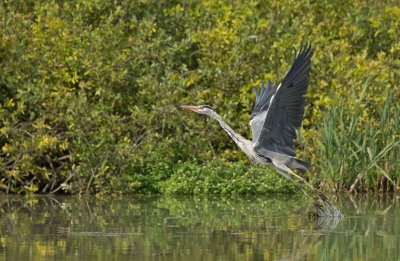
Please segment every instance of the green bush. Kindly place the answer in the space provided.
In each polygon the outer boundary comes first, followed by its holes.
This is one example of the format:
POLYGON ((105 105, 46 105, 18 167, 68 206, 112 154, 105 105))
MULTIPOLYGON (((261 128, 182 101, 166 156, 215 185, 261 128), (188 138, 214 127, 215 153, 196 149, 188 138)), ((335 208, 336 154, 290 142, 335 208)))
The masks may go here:
POLYGON ((171 177, 161 183, 161 192, 166 193, 191 194, 205 194, 209 193, 216 194, 233 194, 238 193, 242 194, 263 193, 290 193, 295 191, 295 186, 272 171, 261 167, 250 166, 242 162, 227 163, 218 161, 210 161, 212 162, 199 164, 195 162, 187 162, 178 164, 173 170, 171 177))
MULTIPOLYGON (((230 1, 198 0, 186 2, 149 0, 139 1, 115 0, 34 1, 4 0, 0 5, 0 190, 9 193, 47 192, 86 193, 137 193, 160 192, 161 185, 174 180, 182 162, 196 162, 193 168, 215 159, 228 162, 245 161, 245 157, 214 120, 181 111, 178 106, 184 104, 208 104, 216 109, 234 129, 244 136, 251 137, 248 123, 255 96, 251 87, 269 79, 279 81, 283 78, 293 59, 293 48, 308 40, 315 48, 303 129, 299 133, 298 156, 317 164, 322 153, 314 138, 322 137, 317 126, 324 118, 324 111, 335 105, 334 97, 340 100, 362 90, 366 79, 370 79, 368 90, 364 95, 364 100, 371 105, 364 109, 358 119, 361 129, 378 120, 386 99, 386 88, 392 93, 392 101, 399 100, 400 34, 400 9, 396 2, 368 1, 355 0, 351 1, 230 1)), ((312 183, 318 183, 317 167, 307 174, 312 183)), ((356 104, 349 100, 349 113, 357 110, 356 104)), ((239 168, 243 176, 252 175, 246 168, 239 168)), ((227 191, 240 191, 239 186, 227 191)), ((257 191, 260 184, 251 187, 257 191)))

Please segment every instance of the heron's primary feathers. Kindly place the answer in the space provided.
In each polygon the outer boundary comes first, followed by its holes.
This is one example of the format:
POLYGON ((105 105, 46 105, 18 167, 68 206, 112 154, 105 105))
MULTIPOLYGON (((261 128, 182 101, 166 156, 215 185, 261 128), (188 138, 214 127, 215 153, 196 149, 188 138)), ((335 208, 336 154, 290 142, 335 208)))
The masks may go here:
POLYGON ((255 87, 256 95, 256 102, 253 111, 250 123, 253 134, 253 148, 259 154, 266 154, 268 150, 292 156, 296 156, 292 148, 296 134, 295 130, 301 125, 305 102, 304 96, 307 92, 308 84, 308 74, 310 70, 311 58, 313 54, 311 50, 311 45, 306 44, 300 48, 300 53, 296 56, 295 50, 295 59, 289 71, 279 86, 275 82, 272 86, 269 80, 266 90, 262 82, 260 93, 255 87))

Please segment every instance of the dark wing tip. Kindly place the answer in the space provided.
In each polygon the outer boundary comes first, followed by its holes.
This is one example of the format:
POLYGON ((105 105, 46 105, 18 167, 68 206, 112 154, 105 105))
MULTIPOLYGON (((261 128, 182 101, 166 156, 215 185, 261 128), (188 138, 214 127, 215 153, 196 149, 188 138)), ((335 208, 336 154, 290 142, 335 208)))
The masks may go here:
POLYGON ((258 89, 255 87, 252 88, 254 89, 256 96, 256 101, 258 99, 259 95, 258 89))
POLYGON ((312 46, 310 42, 309 44, 306 40, 305 44, 301 43, 301 45, 298 53, 297 54, 297 49, 294 47, 293 46, 294 52, 294 58, 295 60, 299 58, 299 57, 303 55, 303 56, 307 56, 311 57, 313 55, 312 46), (311 55, 308 55, 309 54, 311 55))

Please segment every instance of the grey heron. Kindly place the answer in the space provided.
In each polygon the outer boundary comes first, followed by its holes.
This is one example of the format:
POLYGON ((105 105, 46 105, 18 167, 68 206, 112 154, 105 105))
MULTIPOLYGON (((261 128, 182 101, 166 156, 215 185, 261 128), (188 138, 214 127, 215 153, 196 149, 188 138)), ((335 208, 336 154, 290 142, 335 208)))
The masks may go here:
POLYGON ((304 95, 307 93, 308 85, 308 74, 310 70, 312 53, 311 45, 307 44, 301 46, 298 55, 294 47, 294 60, 290 69, 280 84, 268 82, 266 89, 263 82, 260 90, 254 87, 256 98, 255 104, 252 113, 250 123, 252 131, 252 140, 248 140, 236 132, 229 126, 224 121, 221 116, 217 113, 208 105, 194 106, 180 106, 183 108, 191 110, 198 113, 207 115, 218 121, 222 127, 239 147, 247 156, 249 160, 261 165, 269 165, 274 166, 277 172, 295 184, 313 203, 319 214, 321 211, 325 212, 320 202, 327 206, 331 206, 327 198, 304 179, 290 169, 297 169, 301 171, 307 171, 310 167, 310 163, 297 159, 292 147, 296 136, 296 129, 301 126, 302 119, 304 111, 305 99, 304 95), (305 189, 295 179, 299 180, 313 191, 319 199, 319 202, 313 199, 305 189))

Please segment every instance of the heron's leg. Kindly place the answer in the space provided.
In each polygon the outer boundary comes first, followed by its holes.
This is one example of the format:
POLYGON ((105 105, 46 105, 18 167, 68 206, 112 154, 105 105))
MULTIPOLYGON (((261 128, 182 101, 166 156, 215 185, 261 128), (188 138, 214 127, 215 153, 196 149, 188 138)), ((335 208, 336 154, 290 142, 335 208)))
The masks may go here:
POLYGON ((330 206, 331 206, 331 204, 328 200, 328 198, 319 191, 316 189, 310 184, 302 177, 298 175, 289 168, 288 167, 284 165, 285 166, 282 166, 286 172, 295 177, 301 181, 311 189, 322 201, 324 203, 330 206))
POLYGON ((316 189, 310 184, 302 177, 297 174, 291 170, 289 168, 289 173, 297 178, 309 187, 324 203, 329 205, 330 207, 331 205, 331 204, 326 196, 316 189))
POLYGON ((320 211, 325 212, 321 205, 312 198, 299 183, 290 177, 284 170, 277 168, 276 167, 277 172, 286 178, 290 181, 294 183, 307 197, 311 200, 314 206, 317 210, 318 213, 320 211))

